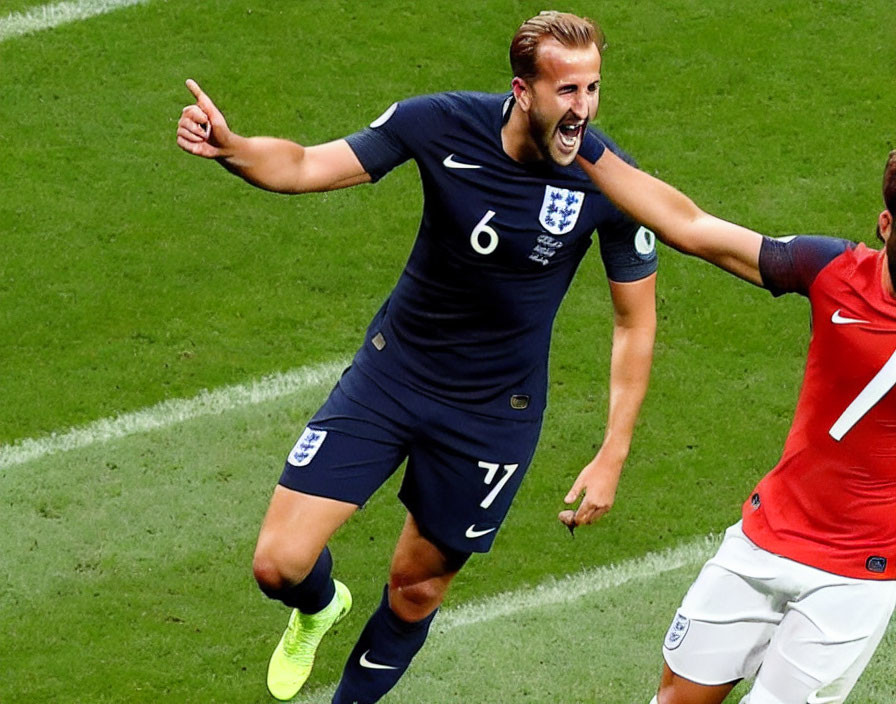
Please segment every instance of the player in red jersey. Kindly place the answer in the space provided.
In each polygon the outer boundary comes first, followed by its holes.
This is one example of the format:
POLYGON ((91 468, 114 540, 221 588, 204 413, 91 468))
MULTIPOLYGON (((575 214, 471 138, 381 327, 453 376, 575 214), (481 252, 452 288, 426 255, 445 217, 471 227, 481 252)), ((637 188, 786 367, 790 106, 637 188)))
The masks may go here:
MULTIPOLYGON (((896 605, 896 358, 896 235, 896 151, 890 153, 883 179, 884 210, 878 216, 878 235, 886 245, 879 251, 841 239, 805 236, 776 240, 709 215, 672 187, 622 162, 611 153, 595 151, 597 159, 577 158, 597 186, 624 210, 676 249, 702 258, 777 295, 792 291, 808 297, 812 308, 812 332, 802 390, 781 460, 760 482, 744 504, 742 521, 729 529, 717 554, 708 561, 685 597, 664 641, 664 672, 654 704, 720 704, 740 679, 756 677, 752 689, 740 704, 835 704, 844 701, 876 649, 896 605)), ((572 511, 559 515, 566 524, 576 520, 572 511)))

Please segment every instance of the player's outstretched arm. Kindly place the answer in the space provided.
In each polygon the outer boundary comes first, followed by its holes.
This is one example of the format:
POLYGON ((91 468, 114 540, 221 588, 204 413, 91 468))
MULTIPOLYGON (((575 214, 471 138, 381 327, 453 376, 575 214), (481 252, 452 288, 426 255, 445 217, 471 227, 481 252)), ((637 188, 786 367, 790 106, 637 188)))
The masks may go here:
POLYGON ((756 285, 762 285, 758 261, 762 238, 760 234, 749 229, 720 219, 703 211, 689 198, 668 184, 630 165, 607 149, 594 164, 579 155, 578 162, 598 188, 620 208, 636 220, 655 232, 662 241, 678 250, 704 259, 756 285))
POLYGON ((225 168, 257 187, 281 193, 299 193, 330 190, 368 182, 370 178, 345 140, 339 140, 307 148, 289 140, 270 137, 243 137, 230 130, 223 115, 195 81, 190 79, 185 83, 197 102, 184 108, 177 128, 177 143, 184 151, 197 156, 218 160, 225 168))

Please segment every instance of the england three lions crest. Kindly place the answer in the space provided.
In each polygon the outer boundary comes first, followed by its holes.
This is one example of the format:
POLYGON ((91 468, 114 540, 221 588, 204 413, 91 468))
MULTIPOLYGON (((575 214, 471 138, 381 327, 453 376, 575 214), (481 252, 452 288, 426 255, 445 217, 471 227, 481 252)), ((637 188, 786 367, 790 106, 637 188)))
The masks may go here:
POLYGON ((573 191, 548 185, 545 189, 545 196, 539 217, 539 221, 547 231, 555 235, 562 235, 571 231, 576 224, 584 198, 584 193, 579 191, 573 191))

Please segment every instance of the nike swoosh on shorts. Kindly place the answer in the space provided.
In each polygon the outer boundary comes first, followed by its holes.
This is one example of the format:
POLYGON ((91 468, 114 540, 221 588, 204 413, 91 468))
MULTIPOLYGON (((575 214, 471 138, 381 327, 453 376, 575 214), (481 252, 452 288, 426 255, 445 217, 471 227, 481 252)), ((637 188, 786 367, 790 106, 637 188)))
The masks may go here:
POLYGON ((470 525, 465 532, 465 536, 470 539, 474 539, 482 536, 492 532, 497 529, 494 527, 488 529, 480 530, 476 530, 475 524, 470 525))

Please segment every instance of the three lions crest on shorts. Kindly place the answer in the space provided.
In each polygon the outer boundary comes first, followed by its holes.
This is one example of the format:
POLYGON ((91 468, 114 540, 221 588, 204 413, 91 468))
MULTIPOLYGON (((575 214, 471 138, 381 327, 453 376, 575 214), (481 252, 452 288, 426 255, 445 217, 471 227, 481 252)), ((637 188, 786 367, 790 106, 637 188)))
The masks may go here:
POLYGON ((664 643, 664 647, 669 650, 673 650, 680 646, 689 628, 689 619, 677 611, 675 617, 667 633, 664 643))
POLYGON ((306 427, 302 434, 290 452, 287 461, 290 464, 296 467, 302 467, 307 466, 311 462, 321 446, 327 435, 327 431, 306 427))

